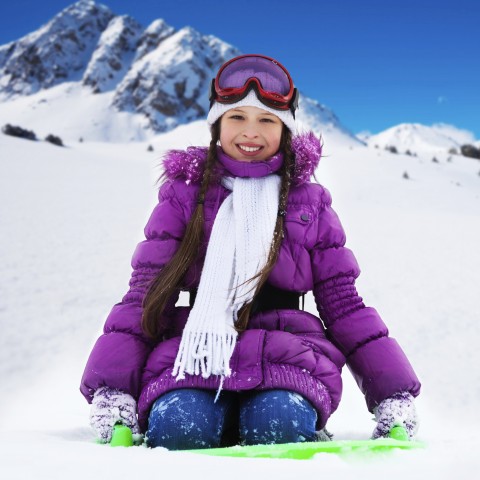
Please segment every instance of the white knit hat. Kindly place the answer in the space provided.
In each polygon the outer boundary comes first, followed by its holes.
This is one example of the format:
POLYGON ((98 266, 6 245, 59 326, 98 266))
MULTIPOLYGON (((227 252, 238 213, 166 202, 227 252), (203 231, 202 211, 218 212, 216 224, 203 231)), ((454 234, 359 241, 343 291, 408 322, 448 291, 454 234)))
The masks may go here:
POLYGON ((295 120, 290 109, 288 110, 278 110, 268 107, 259 100, 254 90, 252 88, 245 98, 235 103, 227 104, 223 104, 215 101, 208 114, 207 118, 207 122, 210 127, 216 122, 216 120, 229 110, 235 108, 246 106, 253 106, 264 110, 277 116, 287 127, 294 135, 296 132, 295 120))

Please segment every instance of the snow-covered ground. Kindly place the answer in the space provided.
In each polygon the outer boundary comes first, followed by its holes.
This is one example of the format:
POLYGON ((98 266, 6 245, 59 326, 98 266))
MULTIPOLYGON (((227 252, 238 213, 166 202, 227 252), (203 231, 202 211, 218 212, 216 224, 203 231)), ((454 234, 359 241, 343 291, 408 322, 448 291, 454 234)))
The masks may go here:
POLYGON ((49 133, 59 136, 66 142, 77 142, 80 138, 88 142, 96 141, 115 142, 144 141, 152 136, 152 132, 147 130, 147 122, 143 116, 135 113, 118 112, 110 106, 114 92, 101 93, 93 95, 89 89, 81 86, 80 82, 66 82, 57 86, 41 91, 29 96, 20 97, 14 100, 2 103, 0 114, 0 126, 10 123, 36 132, 37 138, 44 139, 49 133), (66 114, 66 112, 76 112, 72 115, 66 114))
MULTIPOLYGON (((130 275, 130 256, 143 235, 143 228, 156 201, 155 180, 161 172, 157 167, 161 149, 208 141, 208 133, 202 121, 149 140, 156 150, 147 153, 147 143, 114 144, 70 141, 65 148, 0 135, 0 329, 0 477, 11 479, 110 478, 153 477, 245 479, 269 476, 279 479, 327 477, 340 479, 363 478, 470 478, 479 465, 477 428, 480 392, 478 287, 480 283, 480 161, 440 153, 433 164, 431 152, 412 157, 361 146, 346 148, 328 142, 316 177, 333 193, 334 205, 346 229, 349 247, 354 251, 363 271, 356 285, 366 304, 376 307, 408 355, 424 386, 417 403, 421 422, 419 438, 427 443, 427 449, 349 461, 323 454, 310 461, 220 458, 142 448, 118 449, 97 445, 88 424, 89 407, 78 390, 84 363, 110 309, 125 293, 130 275)), ((337 439, 368 438, 375 425, 347 368, 343 402, 328 424, 337 439)), ((315 313, 313 298, 307 297, 307 309, 315 313)))
POLYGON ((387 129, 375 135, 371 135, 367 133, 362 133, 357 135, 370 146, 377 148, 395 147, 398 152, 404 153, 408 151, 413 155, 419 152, 425 153, 429 152, 433 155, 441 151, 446 152, 452 149, 459 152, 462 145, 475 143, 475 138, 472 132, 458 128, 452 125, 439 123, 428 126, 420 124, 410 123, 403 123, 387 129))

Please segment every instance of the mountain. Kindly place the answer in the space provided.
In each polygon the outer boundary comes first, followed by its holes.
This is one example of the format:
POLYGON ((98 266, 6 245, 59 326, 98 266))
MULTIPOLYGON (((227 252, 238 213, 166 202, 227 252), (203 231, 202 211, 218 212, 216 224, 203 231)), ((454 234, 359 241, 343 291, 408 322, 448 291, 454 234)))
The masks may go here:
POLYGON ((27 35, 16 41, 0 47, 0 100, 6 100, 20 96, 33 94, 43 89, 47 89, 64 82, 80 80, 94 52, 102 33, 107 27, 114 14, 105 6, 96 4, 92 1, 82 0, 68 7, 43 26, 36 31, 27 35))
POLYGON ((113 89, 120 80, 124 77, 134 57, 143 29, 141 25, 132 18, 128 16, 121 16, 117 17, 113 17, 101 35, 95 50, 92 55, 82 79, 82 84, 91 87, 94 93, 97 93, 113 89))
POLYGON ((459 129, 451 125, 443 124, 435 124, 431 126, 427 126, 415 123, 411 124, 404 123, 388 129, 375 135, 362 134, 361 137, 369 146, 380 148, 388 148, 395 147, 399 153, 404 153, 408 150, 410 153, 427 152, 437 152, 441 151, 445 152, 454 149, 458 151, 461 145, 475 143, 475 138, 471 132, 459 129))
MULTIPOLYGON (((69 140, 81 137, 89 140, 108 141, 142 140, 192 121, 205 118, 209 108, 208 93, 209 83, 222 63, 242 52, 212 35, 204 35, 188 26, 177 31, 160 18, 145 28, 130 16, 117 16, 107 7, 90 0, 81 0, 61 12, 38 30, 18 40, 0 47, 0 123, 17 123, 34 130, 41 136, 53 132, 69 140)), ((359 140, 343 126, 333 112, 317 101, 302 96, 298 116, 301 126, 350 145, 360 144, 359 140)))
POLYGON ((174 33, 175 29, 167 24, 163 19, 157 19, 150 24, 143 32, 138 44, 135 59, 138 60, 152 51, 166 38, 174 33))
POLYGON ((142 113, 148 118, 152 129, 158 132, 168 130, 182 123, 186 123, 206 116, 208 112, 208 90, 211 79, 225 60, 241 53, 233 47, 212 36, 204 36, 190 27, 185 27, 164 40, 153 50, 136 61, 117 87, 111 103, 121 111, 134 111, 142 113), (151 88, 156 84, 161 88, 151 88))

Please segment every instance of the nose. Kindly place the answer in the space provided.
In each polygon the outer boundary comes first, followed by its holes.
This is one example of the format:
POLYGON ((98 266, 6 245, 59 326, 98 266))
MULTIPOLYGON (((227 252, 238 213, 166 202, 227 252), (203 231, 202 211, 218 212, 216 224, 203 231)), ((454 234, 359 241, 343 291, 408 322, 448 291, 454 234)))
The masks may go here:
POLYGON ((255 138, 259 136, 258 130, 255 125, 255 124, 249 122, 245 127, 242 133, 242 135, 246 138, 255 138))

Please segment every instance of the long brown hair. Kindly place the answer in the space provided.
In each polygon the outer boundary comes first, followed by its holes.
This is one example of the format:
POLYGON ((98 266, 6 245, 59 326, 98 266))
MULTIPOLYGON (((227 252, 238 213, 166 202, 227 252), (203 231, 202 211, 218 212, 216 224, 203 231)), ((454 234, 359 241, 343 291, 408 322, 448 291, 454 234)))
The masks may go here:
MULTIPOLYGON (((190 266, 196 259, 203 236, 204 212, 204 201, 206 193, 212 179, 212 173, 217 161, 217 144, 220 137, 220 118, 212 127, 212 136, 208 151, 204 172, 197 200, 197 205, 187 225, 185 233, 179 248, 172 258, 162 269, 150 285, 143 302, 142 328, 149 337, 156 339, 159 335, 163 326, 160 321, 161 316, 171 296, 179 289, 183 277, 190 266)), ((239 332, 246 329, 254 300, 274 267, 278 257, 283 237, 284 220, 291 179, 294 167, 294 157, 291 147, 291 132, 283 125, 280 148, 284 155, 284 161, 280 173, 282 178, 279 199, 279 213, 276 223, 272 242, 268 258, 264 268, 246 282, 251 282, 255 279, 259 278, 253 299, 241 308, 235 327, 239 332)))

